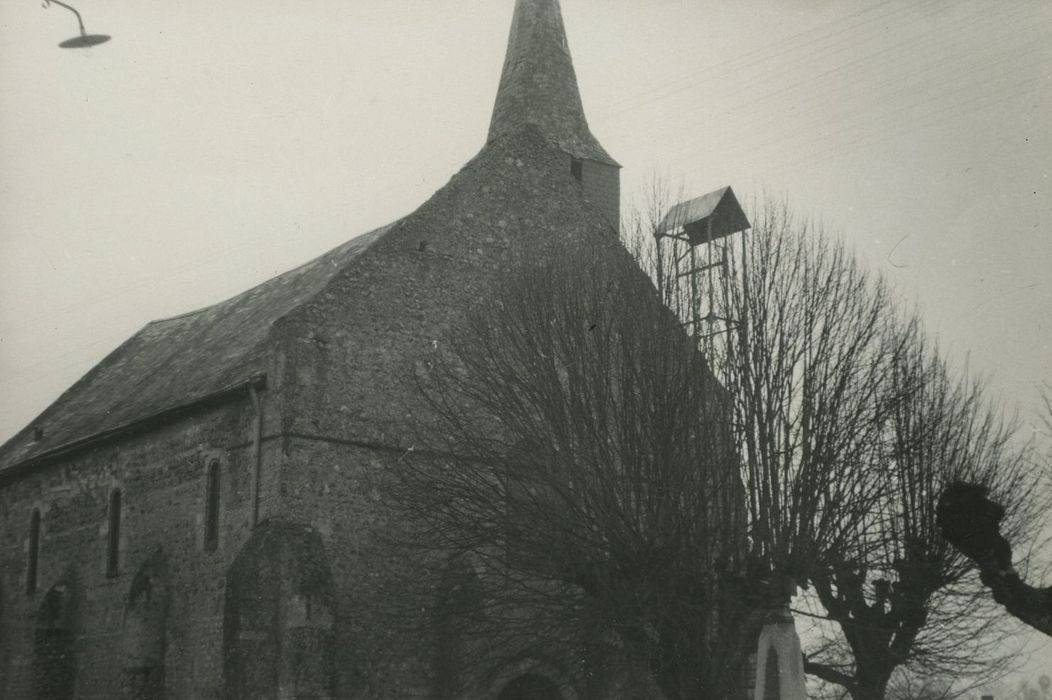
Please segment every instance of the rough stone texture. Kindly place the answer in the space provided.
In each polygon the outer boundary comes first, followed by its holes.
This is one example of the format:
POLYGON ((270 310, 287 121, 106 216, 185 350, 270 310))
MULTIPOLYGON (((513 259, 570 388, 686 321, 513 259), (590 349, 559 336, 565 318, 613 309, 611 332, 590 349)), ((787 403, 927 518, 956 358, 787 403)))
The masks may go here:
MULTIPOLYGON (((272 351, 259 362, 267 373, 261 446, 260 519, 309 527, 327 555, 332 574, 333 676, 331 686, 308 679, 326 673, 305 661, 326 656, 310 625, 289 625, 297 614, 294 588, 270 595, 273 633, 293 641, 272 666, 289 678, 293 668, 306 668, 308 697, 338 697, 375 698, 429 696, 435 681, 435 636, 397 622, 406 605, 417 605, 425 619, 432 601, 399 599, 422 565, 391 548, 392 517, 385 501, 384 472, 391 456, 413 444, 412 426, 419 403, 412 396, 413 374, 475 300, 484 298, 501 261, 537 253, 567 237, 634 265, 565 165, 565 156, 532 128, 491 143, 426 204, 394 226, 330 278, 309 300, 274 323, 272 351), (301 663, 286 656, 299 644, 301 663)), ((76 640, 76 698, 110 698, 131 692, 122 679, 135 650, 127 648, 127 616, 138 607, 140 582, 132 578, 162 547, 168 563, 163 672, 165 696, 215 698, 231 695, 231 679, 258 677, 223 665, 224 605, 230 615, 229 586, 242 591, 246 557, 285 582, 307 565, 282 550, 257 549, 250 524, 254 489, 254 407, 246 392, 145 433, 124 437, 23 474, 3 486, 2 585, 5 591, 23 591, 29 515, 35 506, 42 510, 40 590, 45 592, 71 566, 79 573, 81 602, 76 640), (217 552, 204 551, 206 466, 214 458, 222 463, 221 524, 217 552), (114 487, 123 492, 120 576, 105 577, 107 503, 114 487)), ((8 596, 2 621, 5 640, 11 638, 6 698, 31 698, 32 632, 41 594, 8 596)), ((139 655, 148 659, 156 642, 143 635, 139 655)), ((497 693, 494 679, 473 687, 484 695, 497 693)), ((256 696, 260 688, 242 685, 242 697, 256 696)))
POLYGON ((36 697, 52 700, 71 700, 74 696, 77 661, 74 647, 78 631, 78 591, 75 570, 70 569, 44 594, 34 622, 32 667, 33 671, 33 689, 36 697))
POLYGON ((526 126, 535 127, 548 142, 554 144, 572 160, 577 160, 586 199, 597 207, 614 231, 620 228, 620 166, 605 150, 591 132, 587 122, 570 53, 558 0, 517 0, 504 64, 489 130, 489 141, 520 132, 526 126))
POLYGON ((224 671, 223 698, 248 700, 285 698, 325 700, 333 696, 333 590, 332 573, 324 546, 317 532, 308 527, 273 518, 260 524, 235 560, 228 573, 224 607, 223 646, 224 671))
POLYGON ((131 581, 123 623, 122 634, 123 665, 122 670, 122 697, 128 700, 158 700, 164 696, 165 655, 168 599, 168 584, 167 563, 163 549, 159 548, 143 564, 131 581))
POLYGON ((387 466, 417 440, 410 427, 426 419, 412 380, 476 301, 485 298, 502 264, 570 240, 635 267, 617 239, 619 168, 587 131, 556 0, 519 0, 490 141, 451 181, 414 213, 226 302, 148 326, 96 367, 41 416, 0 450, 0 696, 18 700, 35 696, 34 669, 48 664, 59 694, 80 698, 306 698, 495 697, 516 678, 535 674, 557 683, 564 698, 652 695, 647 683, 612 659, 575 657, 565 649, 524 649, 518 661, 481 669, 468 658, 479 651, 439 624, 441 591, 421 591, 418 582, 446 563, 402 545, 387 497, 387 466), (216 459, 222 467, 218 547, 209 552, 204 541, 208 465, 216 459), (114 488, 122 493, 118 572, 106 575, 107 507, 114 488), (25 594, 30 513, 42 512, 37 593, 25 594), (46 436, 37 441, 32 428, 43 425, 46 436), (573 157, 582 159, 575 179, 573 157))
POLYGON ((405 394, 414 364, 424 359, 442 335, 474 302, 487 296, 487 281, 499 264, 515 255, 534 255, 559 240, 589 241, 597 254, 617 255, 627 265, 635 265, 599 215, 583 200, 581 188, 564 165, 562 154, 548 146, 535 130, 529 129, 491 144, 417 211, 404 218, 306 305, 285 317, 280 328, 285 372, 281 386, 289 402, 285 430, 299 434, 346 434, 349 426, 356 439, 398 445, 403 444, 407 413, 414 401, 397 401, 405 394))
POLYGON ((516 0, 506 56, 489 130, 489 141, 517 132, 527 125, 536 126, 545 138, 569 155, 614 166, 618 166, 590 132, 584 112, 558 0, 516 0))
POLYGON ((250 531, 251 475, 249 452, 250 404, 246 396, 239 402, 213 409, 156 431, 113 444, 41 468, 0 488, 0 586, 8 592, 0 632, 8 652, 1 696, 14 699, 32 697, 33 644, 35 624, 48 592, 71 570, 76 571, 77 611, 75 697, 111 700, 121 695, 123 671, 128 654, 122 632, 129 600, 136 601, 134 574, 163 546, 170 572, 165 644, 166 685, 169 697, 219 697, 222 595, 227 567, 250 531), (203 547, 206 463, 218 457, 223 473, 221 529, 218 550, 208 554, 203 547), (119 575, 106 578, 107 508, 112 488, 121 488, 123 499, 119 575), (25 594, 26 553, 30 512, 40 507, 42 518, 38 593, 25 594))
POLYGON ((434 640, 398 624, 399 595, 427 562, 409 561, 404 553, 391 549, 387 537, 395 526, 385 505, 384 466, 416 442, 408 427, 419 421, 419 401, 414 398, 413 374, 445 340, 451 327, 475 301, 484 298, 500 262, 516 255, 536 254, 565 237, 591 242, 597 255, 615 255, 627 265, 633 264, 600 216, 587 204, 561 153, 547 145, 536 131, 530 130, 491 143, 424 206, 405 218, 308 305, 287 317, 283 325, 282 391, 286 401, 283 449, 287 455, 281 482, 282 518, 309 523, 325 536, 332 560, 338 605, 337 689, 375 698, 425 695, 436 681, 434 640))
POLYGON ((380 229, 358 237, 308 263, 276 277, 230 299, 196 311, 151 323, 115 350, 28 425, 0 448, 0 479, 11 478, 18 467, 31 466, 51 452, 80 444, 94 436, 121 431, 156 417, 188 403, 225 393, 248 379, 267 370, 266 361, 273 351, 272 328, 280 318, 315 294, 340 269, 367 248, 386 229, 380 229))
POLYGON ((611 227, 615 230, 620 230, 620 173, 619 168, 599 162, 585 160, 582 164, 583 176, 582 183, 586 199, 597 207, 611 227))

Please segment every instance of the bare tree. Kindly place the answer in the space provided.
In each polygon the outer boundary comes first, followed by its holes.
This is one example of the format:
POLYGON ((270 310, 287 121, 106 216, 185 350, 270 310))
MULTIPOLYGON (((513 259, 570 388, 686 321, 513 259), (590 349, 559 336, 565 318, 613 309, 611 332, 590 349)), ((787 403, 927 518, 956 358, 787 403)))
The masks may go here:
MULTIPOLYGON (((991 640, 1004 631, 994 610, 980 604, 972 568, 943 543, 935 524, 935 503, 943 485, 964 475, 992 486, 1012 500, 1018 528, 1027 522, 1022 505, 1034 485, 1023 452, 1011 448, 1012 431, 984 401, 981 383, 953 379, 940 355, 927 343, 918 320, 902 315, 883 280, 867 272, 841 245, 792 215, 785 203, 768 199, 753 209, 753 228, 739 246, 724 245, 717 255, 726 265, 719 287, 698 283, 697 274, 680 276, 675 260, 687 257, 675 249, 653 247, 643 266, 660 280, 665 300, 686 321, 698 318, 701 304, 725 326, 692 324, 699 346, 706 348, 729 393, 746 494, 753 572, 746 587, 767 581, 765 606, 785 606, 798 585, 811 585, 836 633, 817 644, 805 662, 806 673, 843 687, 853 698, 883 698, 893 671, 907 664, 922 676, 992 674, 1007 658, 990 652, 991 640), (709 299, 697 300, 698 289, 713 289, 709 299)), ((658 203, 669 190, 656 180, 647 194, 645 212, 669 210, 658 203)), ((637 233, 661 218, 653 213, 636 218, 637 233)))
MULTIPOLYGON (((1052 636, 1052 587, 1040 588, 1027 584, 1017 568, 1010 541, 1035 537, 1036 532, 1019 529, 1012 515, 1018 506, 1015 493, 992 489, 985 482, 965 478, 947 485, 941 494, 937 509, 938 525, 945 539, 978 567, 982 583, 989 588, 994 600, 1005 607, 1009 614, 1043 633, 1052 636)), ((1049 494, 1030 490, 1025 493, 1032 510, 1047 517, 1049 494)), ((1043 418, 1046 441, 1052 433, 1052 394, 1047 387, 1042 393, 1045 411, 1043 418)), ((1041 457, 1046 476, 1052 466, 1052 448, 1045 444, 1046 454, 1041 457)))
POLYGON ((990 489, 980 483, 956 482, 948 485, 942 493, 938 506, 938 523, 944 538, 978 566, 982 583, 989 588, 994 600, 1004 606, 1009 614, 1044 634, 1052 636, 1052 586, 1043 588, 1027 584, 1017 568, 1010 542, 1001 531, 1006 514, 1006 507, 988 497, 990 489))
POLYGON ((934 677, 918 677, 911 674, 899 673, 889 682, 886 697, 890 700, 951 700, 959 698, 963 695, 954 689, 954 683, 946 678, 934 677))
POLYGON ((462 598, 450 620, 472 620, 457 630, 477 656, 518 655, 525 645, 579 650, 584 657, 599 655, 642 663, 667 698, 737 697, 749 638, 744 608, 722 583, 739 566, 744 546, 743 499, 726 413, 726 395, 676 319, 660 302, 652 284, 625 251, 597 251, 567 245, 548 254, 519 262, 500 274, 496 290, 419 372, 419 384, 434 422, 421 438, 430 449, 406 454, 395 467, 397 503, 421 524, 423 546, 469 563, 479 593, 462 598))
POLYGON ((830 619, 837 624, 842 641, 805 665, 810 673, 848 688, 854 698, 883 698, 894 671, 907 668, 921 678, 952 677, 958 680, 994 676, 1013 660, 1005 642, 1018 632, 991 606, 985 605, 971 564, 944 541, 936 526, 936 503, 945 485, 962 478, 986 484, 1013 505, 1013 524, 1018 530, 1031 526, 1033 519, 1026 507, 1036 483, 1024 450, 1014 446, 1015 428, 984 400, 982 381, 954 378, 943 360, 914 325, 910 351, 899 356, 890 381, 909 390, 899 392, 871 467, 882 485, 875 510, 845 556, 827 557, 812 578, 817 595, 830 619))
POLYGON ((840 635, 806 662, 807 672, 843 687, 854 698, 883 698, 892 672, 911 661, 929 670, 968 670, 968 644, 953 645, 984 625, 961 613, 976 602, 966 563, 935 537, 935 497, 949 480, 965 477, 1003 488, 1023 471, 1009 444, 1010 431, 982 401, 981 386, 952 379, 942 359, 924 343, 917 322, 901 317, 883 280, 867 272, 842 246, 793 217, 784 203, 768 202, 755 210, 749 240, 739 253, 723 250, 727 273, 707 303, 709 317, 726 321, 722 334, 700 333, 698 285, 677 273, 675 251, 658 251, 642 266, 660 281, 654 286, 623 251, 584 249, 568 244, 502 270, 495 290, 417 374, 429 421, 419 444, 396 463, 396 503, 420 525, 420 544, 449 558, 452 584, 445 582, 441 626, 474 658, 512 657, 535 645, 586 657, 641 662, 667 697, 733 697, 740 687, 744 659, 758 629, 756 610, 787 610, 798 586, 811 586, 840 635))
POLYGON ((786 606, 796 584, 807 584, 816 565, 833 554, 850 552, 877 503, 879 484, 869 470, 895 403, 907 389, 886 380, 907 347, 885 283, 860 265, 841 244, 833 242, 808 222, 795 219, 785 203, 768 199, 754 209, 752 229, 738 247, 726 245, 718 252, 725 268, 716 287, 698 283, 694 276, 673 268, 688 256, 675 245, 650 252, 643 266, 651 272, 662 271, 666 286, 665 301, 693 328, 698 345, 705 348, 729 395, 734 436, 740 452, 753 562, 765 571, 755 573, 769 582, 768 605, 786 606), (707 308, 700 316, 725 322, 723 327, 693 323, 699 304, 707 308), (710 298, 697 299, 699 289, 711 288, 710 298))
POLYGON ((738 269, 717 300, 718 316, 734 319, 736 326, 712 351, 732 400, 735 434, 743 458, 742 471, 754 555, 779 583, 771 605, 786 605, 795 585, 809 582, 818 567, 833 557, 847 556, 864 529, 880 491, 869 467, 879 446, 881 433, 904 389, 886 381, 905 349, 886 285, 857 262, 841 244, 832 242, 807 222, 795 220, 786 204, 768 201, 753 212, 753 228, 743 253, 729 264, 738 269))

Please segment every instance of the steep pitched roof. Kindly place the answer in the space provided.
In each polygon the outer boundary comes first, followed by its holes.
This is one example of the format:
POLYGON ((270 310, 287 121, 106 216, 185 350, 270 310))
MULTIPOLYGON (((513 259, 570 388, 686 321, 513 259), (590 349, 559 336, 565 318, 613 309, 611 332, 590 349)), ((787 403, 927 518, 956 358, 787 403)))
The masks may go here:
POLYGON ((517 0, 510 33, 505 61, 489 130, 488 141, 518 130, 527 124, 535 125, 548 140, 570 155, 617 166, 617 162, 607 153, 590 131, 585 116, 558 0, 517 0))
POLYGON ((220 392, 266 369, 261 364, 266 354, 268 336, 273 324, 317 293, 336 275, 390 229, 391 225, 357 237, 310 262, 267 281, 226 301, 175 317, 151 322, 111 353, 55 401, 38 418, 0 447, 0 471, 68 446, 87 437, 118 429, 162 412, 220 392), (32 439, 35 428, 44 431, 41 439, 32 439))
MULTIPOLYGON (((265 370, 272 329, 277 322, 308 302, 379 239, 394 228, 394 224, 358 237, 316 259, 226 301, 187 314, 150 323, 106 357, 24 429, 0 447, 0 477, 15 473, 14 467, 25 466, 84 444, 95 436, 108 435, 241 386, 265 370), (42 437, 34 439, 34 430, 43 429, 42 437)), ((505 137, 523 138, 546 149, 554 146, 571 155, 617 165, 588 131, 566 42, 558 0, 517 0, 506 62, 488 140, 490 144, 505 137)))
POLYGON ((657 229, 657 233, 669 233, 681 227, 684 228, 692 244, 706 243, 752 227, 741 207, 731 187, 727 186, 673 206, 662 220, 657 229))

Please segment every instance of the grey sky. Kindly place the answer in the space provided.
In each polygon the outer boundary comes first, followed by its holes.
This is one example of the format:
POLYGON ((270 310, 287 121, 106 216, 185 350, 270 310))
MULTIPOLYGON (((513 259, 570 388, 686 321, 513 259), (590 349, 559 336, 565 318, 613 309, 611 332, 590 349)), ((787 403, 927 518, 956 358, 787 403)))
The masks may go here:
MULTIPOLYGON (((482 146, 500 70, 512 5, 511 0, 238 0, 185 2, 80 0, 88 30, 114 35, 112 42, 87 51, 63 51, 55 44, 77 33, 74 17, 55 4, 45 11, 36 0, 9 0, 0 11, 0 441, 12 435, 101 358, 148 321, 216 302, 414 209, 482 146)), ((991 385, 1026 414, 1037 406, 1036 385, 1052 381, 1052 181, 1052 2, 990 2, 937 0, 874 2, 639 0, 562 0, 568 34, 592 131, 623 165, 626 196, 658 170, 685 182, 691 196, 730 183, 741 195, 764 188, 787 196, 799 212, 820 216, 921 308, 931 327, 957 358, 992 376, 991 385)))

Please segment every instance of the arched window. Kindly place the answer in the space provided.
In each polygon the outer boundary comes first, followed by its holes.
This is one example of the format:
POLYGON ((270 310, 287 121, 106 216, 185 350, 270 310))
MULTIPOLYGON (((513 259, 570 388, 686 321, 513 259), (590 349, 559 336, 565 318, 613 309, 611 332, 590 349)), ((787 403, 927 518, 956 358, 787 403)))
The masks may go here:
POLYGON ((580 182, 583 182, 583 161, 578 158, 571 158, 571 173, 574 178, 580 182))
POLYGON ((167 620, 169 589, 166 558, 163 550, 158 547, 131 578, 126 603, 122 632, 121 697, 139 700, 161 700, 164 696, 165 654, 165 636, 167 620))
POLYGON ((43 700, 73 700, 76 683, 75 641, 74 614, 76 591, 76 577, 72 570, 68 569, 62 578, 43 595, 37 608, 33 633, 32 676, 33 692, 28 697, 43 700))
POLYGON ((111 578, 119 575, 119 551, 121 520, 121 493, 120 489, 114 489, 110 495, 107 559, 106 575, 111 578))
POLYGON ((206 479, 205 530, 204 545, 207 552, 215 551, 218 544, 221 479, 220 465, 218 461, 212 461, 208 467, 206 479))
POLYGON ((39 509, 34 509, 31 515, 29 533, 29 542, 26 581, 26 591, 29 596, 37 591, 39 557, 40 537, 41 515, 39 509))
POLYGON ((310 527, 277 520, 264 520, 253 532, 227 570, 223 592, 222 639, 223 690, 221 697, 231 700, 252 700, 278 697, 273 689, 281 687, 283 698, 334 698, 332 690, 335 678, 334 584, 332 571, 321 535, 310 527))

